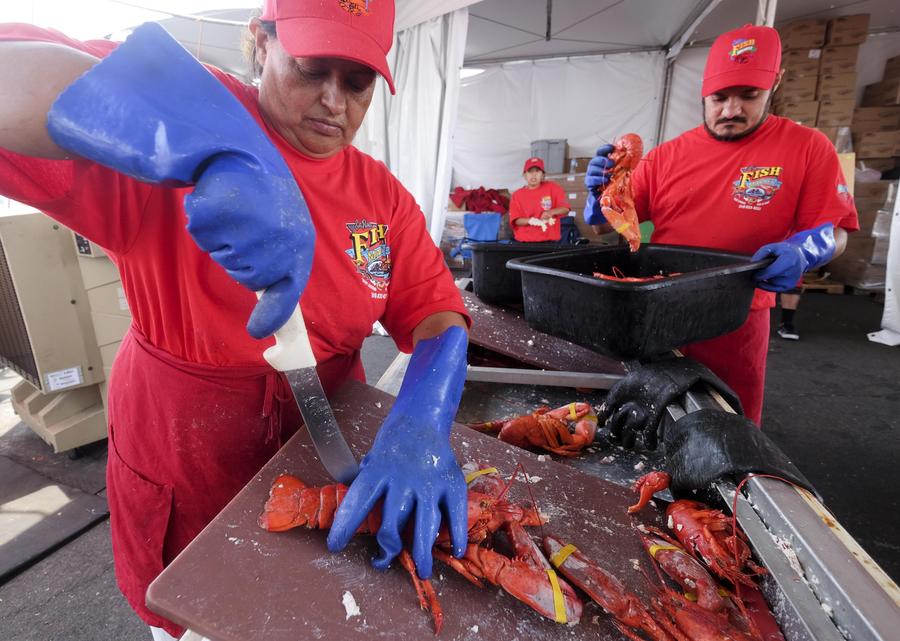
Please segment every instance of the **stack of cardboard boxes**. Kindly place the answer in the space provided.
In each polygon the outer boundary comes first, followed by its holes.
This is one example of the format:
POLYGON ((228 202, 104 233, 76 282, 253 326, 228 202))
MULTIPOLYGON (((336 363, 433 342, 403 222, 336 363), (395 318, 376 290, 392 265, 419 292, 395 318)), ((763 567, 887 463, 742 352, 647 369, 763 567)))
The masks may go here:
POLYGON ((854 198, 859 215, 860 230, 849 235, 845 252, 826 266, 833 280, 861 289, 872 290, 883 290, 886 282, 886 266, 893 207, 897 192, 897 181, 876 181, 874 182, 856 182, 854 198))
POLYGON ((775 112, 805 125, 820 129, 832 142, 836 142, 840 128, 851 126, 854 116, 856 81, 856 67, 860 44, 867 38, 869 14, 861 14, 830 19, 814 19, 795 21, 780 28, 783 52, 782 65, 785 70, 785 75, 775 95, 774 102, 775 112))
MULTIPOLYGON (((886 265, 893 208, 897 190, 897 181, 880 180, 873 182, 857 182, 854 196, 859 218, 860 230, 849 237, 846 252, 827 266, 833 279, 861 289, 883 289, 886 281, 886 265)), ((900 147, 900 55, 887 61, 882 81, 866 86, 861 106, 855 110, 852 128, 854 149, 859 163, 879 171, 886 171, 895 167, 900 147)))
POLYGON ((566 195, 567 202, 576 225, 582 236, 593 242, 600 242, 600 237, 584 222, 583 211, 589 194, 584 182, 586 172, 590 157, 573 157, 566 160, 567 173, 561 174, 546 174, 545 181, 554 182, 562 188, 566 195))
POLYGON ((894 168, 900 155, 900 55, 887 61, 881 81, 866 86, 861 105, 855 112, 852 130, 854 147, 857 155, 867 166, 880 171, 887 171, 894 168))

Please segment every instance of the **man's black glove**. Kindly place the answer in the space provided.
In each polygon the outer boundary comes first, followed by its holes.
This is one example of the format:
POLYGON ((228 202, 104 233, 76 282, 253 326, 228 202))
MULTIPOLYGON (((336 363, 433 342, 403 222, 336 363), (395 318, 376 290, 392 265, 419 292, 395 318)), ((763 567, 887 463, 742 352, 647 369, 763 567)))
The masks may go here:
POLYGON ((613 437, 619 440, 624 447, 632 448, 639 433, 643 434, 643 442, 646 449, 654 450, 657 445, 659 426, 667 405, 676 400, 698 383, 708 383, 739 413, 743 413, 742 407, 736 394, 706 367, 688 358, 674 357, 645 364, 631 371, 611 388, 598 414, 598 425, 607 424, 613 437))
POLYGON ((732 474, 742 477, 749 473, 769 474, 780 477, 816 493, 811 484, 774 442, 759 429, 753 422, 745 417, 714 409, 702 409, 685 415, 666 430, 664 437, 666 469, 671 476, 670 488, 674 495, 691 490, 701 490, 707 488, 709 484, 725 475, 732 474))

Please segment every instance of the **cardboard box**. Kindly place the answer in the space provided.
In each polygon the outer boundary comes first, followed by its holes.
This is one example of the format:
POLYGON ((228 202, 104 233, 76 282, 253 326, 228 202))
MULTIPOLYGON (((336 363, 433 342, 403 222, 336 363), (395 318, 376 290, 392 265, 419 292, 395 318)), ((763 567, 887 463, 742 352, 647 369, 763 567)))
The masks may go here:
POLYGON ((822 127, 832 127, 849 126, 853 120, 855 101, 851 99, 846 100, 828 101, 820 101, 817 122, 817 126, 822 127))
POLYGON ((883 131, 888 131, 900 129, 900 106, 888 106, 886 107, 861 107, 854 110, 853 123, 853 133, 863 133, 883 131))
POLYGON ((862 105, 866 107, 883 106, 900 105, 900 77, 880 81, 866 86, 863 94, 862 105))
POLYGON ((886 60, 885 69, 882 78, 885 80, 900 78, 900 56, 896 56, 886 60))
POLYGON ((578 190, 576 191, 567 191, 566 196, 570 210, 576 211, 582 211, 586 204, 589 192, 586 190, 578 190))
POLYGON ((839 127, 835 126, 831 127, 820 127, 816 126, 818 127, 813 127, 826 136, 833 145, 836 143, 839 127))
POLYGON ((875 132, 859 134, 853 136, 854 151, 859 158, 887 158, 892 157, 897 154, 897 148, 900 143, 900 131, 895 130, 886 132, 875 132))
POLYGON ((800 49, 784 51, 782 58, 782 66, 785 70, 785 77, 818 75, 821 61, 822 49, 815 48, 811 49, 800 49))
POLYGON ((818 76, 795 76, 790 78, 785 77, 775 93, 775 103, 788 102, 799 102, 817 100, 816 93, 818 82, 818 76))
POLYGON ((784 102, 777 105, 777 114, 784 117, 804 125, 811 126, 815 124, 817 118, 819 105, 819 101, 802 101, 800 102, 784 102))
POLYGON ((820 101, 833 101, 849 99, 855 99, 856 91, 856 73, 833 74, 819 75, 817 96, 820 101))
POLYGON ((883 290, 886 282, 886 265, 874 265, 862 259, 842 255, 828 264, 827 268, 831 275, 831 279, 857 288, 883 290))
POLYGON ((817 19, 797 20, 784 25, 778 29, 782 42, 783 50, 820 48, 824 45, 828 26, 827 19, 817 19))
POLYGON ((850 195, 854 196, 855 178, 855 166, 856 154, 852 152, 846 153, 838 153, 839 164, 843 175, 844 175, 847 188, 850 195))
POLYGON ((584 183, 585 173, 576 173, 574 174, 549 174, 545 175, 545 181, 552 182, 560 186, 566 192, 572 191, 587 190, 584 183))
POLYGON ((824 48, 822 52, 820 66, 820 74, 830 74, 855 73, 859 49, 859 45, 853 45, 849 46, 832 46, 824 48))
POLYGON ((867 37, 870 19, 869 14, 858 14, 847 16, 842 16, 828 20, 826 40, 828 45, 850 45, 864 43, 867 37))
POLYGON ((566 159, 566 166, 568 169, 568 173, 573 174, 581 173, 582 174, 587 171, 587 167, 592 157, 576 157, 566 159))
POLYGON ((849 259, 857 258, 876 265, 886 265, 887 251, 889 243, 889 238, 878 238, 870 236, 863 236, 859 234, 849 234, 846 249, 841 257, 849 259))
POLYGON ((858 211, 876 211, 880 209, 893 208, 893 203, 888 201, 889 196, 896 197, 896 181, 880 180, 872 182, 863 182, 857 183, 854 198, 858 211))
POLYGON ((860 159, 860 164, 867 168, 874 169, 881 172, 892 171, 897 165, 898 158, 890 157, 892 158, 870 158, 860 159))

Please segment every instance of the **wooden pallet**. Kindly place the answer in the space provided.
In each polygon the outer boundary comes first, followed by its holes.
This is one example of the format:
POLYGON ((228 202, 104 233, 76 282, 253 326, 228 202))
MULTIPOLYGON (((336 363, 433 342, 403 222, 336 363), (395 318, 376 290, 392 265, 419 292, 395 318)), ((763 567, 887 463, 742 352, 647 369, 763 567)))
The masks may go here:
POLYGON ((813 291, 821 291, 830 294, 844 294, 846 286, 842 283, 831 280, 827 278, 817 277, 809 280, 804 279, 802 286, 802 292, 813 291))

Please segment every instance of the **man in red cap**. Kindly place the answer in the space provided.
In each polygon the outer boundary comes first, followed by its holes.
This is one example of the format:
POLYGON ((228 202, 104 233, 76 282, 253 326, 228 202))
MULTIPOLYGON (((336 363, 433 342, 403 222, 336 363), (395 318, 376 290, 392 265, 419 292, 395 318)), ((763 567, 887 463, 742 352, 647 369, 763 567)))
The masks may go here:
POLYGON ((510 203, 509 217, 515 240, 521 242, 560 242, 561 236, 559 218, 568 215, 569 209, 564 191, 557 183, 543 181, 545 173, 543 160, 538 157, 530 157, 524 164, 523 175, 526 185, 513 193, 510 203))
MULTIPOLYGON (((774 261, 755 275, 758 286, 749 315, 743 327, 722 337, 685 346, 684 354, 706 365, 737 392, 747 416, 759 425, 762 411, 765 367, 769 333, 769 308, 774 305, 774 293, 792 289, 805 271, 821 266, 844 251, 847 231, 858 230, 857 215, 833 146, 822 133, 769 113, 773 93, 782 77, 779 33, 770 27, 748 25, 718 36, 710 50, 702 83, 703 124, 653 149, 632 173, 632 186, 638 218, 654 222, 652 242, 715 248, 754 255, 754 259, 773 257, 774 261)), ((608 183, 610 146, 604 146, 590 163, 585 182, 590 189, 608 183)), ((590 198, 585 209, 586 220, 609 231, 595 198, 590 198)), ((716 313, 698 309, 697 313, 716 313)))
POLYGON ((301 304, 323 389, 329 394, 349 379, 365 380, 359 351, 376 320, 386 327, 401 350, 413 353, 399 393, 335 516, 328 540, 330 550, 342 549, 375 504, 383 500, 376 567, 385 568, 401 549, 407 524, 418 574, 425 579, 432 570, 432 546, 442 523, 449 528, 454 554, 462 556, 467 542, 467 486, 448 439, 465 378, 468 315, 440 251, 429 238, 420 207, 386 167, 350 145, 372 99, 378 74, 394 89, 386 58, 393 36, 394 4, 391 0, 267 0, 260 19, 252 19, 253 61, 261 76, 258 89, 214 68, 204 68, 156 23, 141 25, 123 43, 81 42, 29 25, 0 25, 0 79, 7 88, 0 109, 0 193, 39 209, 104 247, 118 268, 134 321, 118 352, 109 382, 107 486, 117 584, 158 640, 181 634, 181 627, 146 609, 146 587, 255 474, 301 424, 298 409, 285 379, 262 358, 275 333, 301 304))

